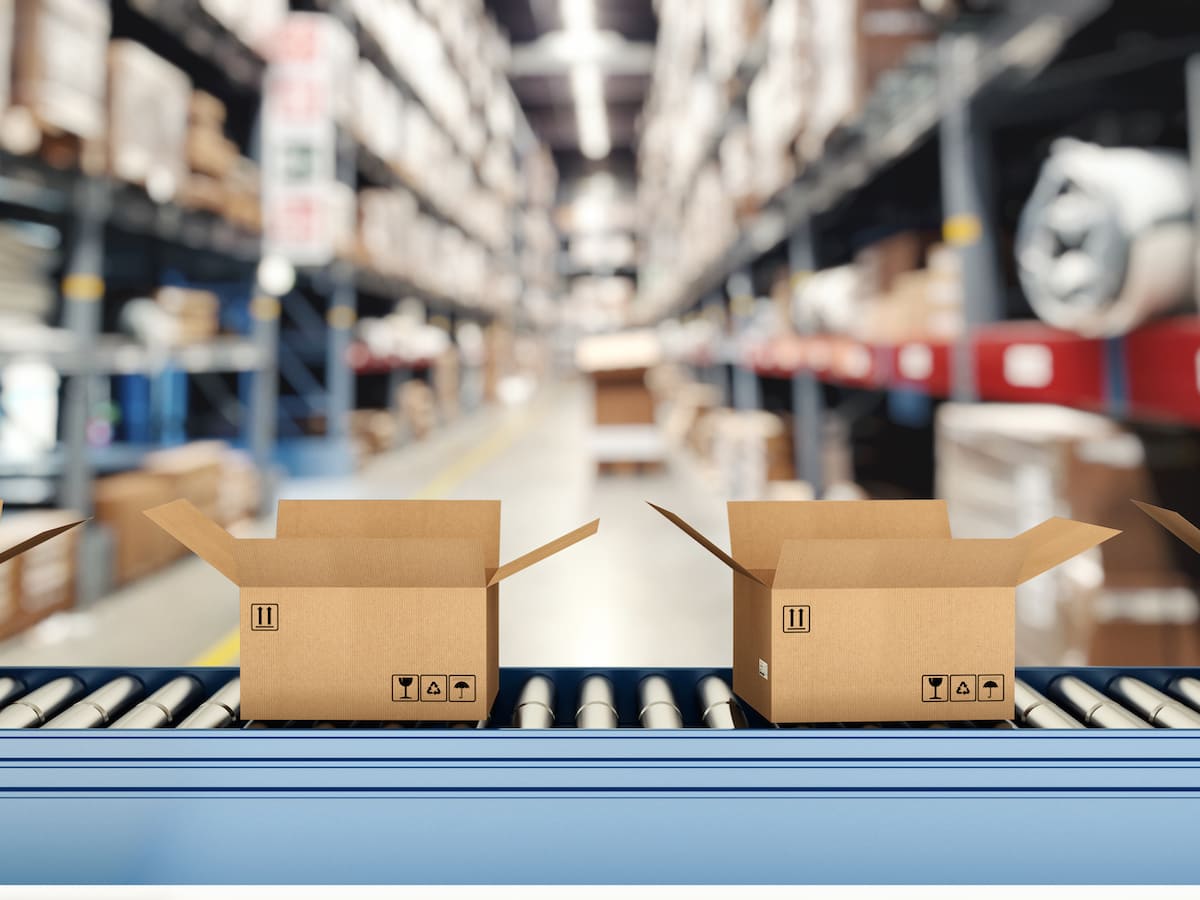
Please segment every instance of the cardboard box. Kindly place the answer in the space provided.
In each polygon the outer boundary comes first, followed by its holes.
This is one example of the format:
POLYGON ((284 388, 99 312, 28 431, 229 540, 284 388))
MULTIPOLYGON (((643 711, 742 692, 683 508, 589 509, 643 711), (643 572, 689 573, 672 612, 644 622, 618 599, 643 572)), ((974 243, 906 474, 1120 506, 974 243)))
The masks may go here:
POLYGON ((94 517, 109 530, 114 540, 113 577, 115 585, 126 584, 160 569, 183 554, 182 548, 143 516, 144 511, 171 501, 177 496, 170 480, 153 473, 135 471, 96 479, 93 488, 94 517))
POLYGON ((220 441, 198 441, 171 448, 147 453, 143 459, 143 468, 146 472, 161 478, 169 485, 171 498, 180 498, 188 500, 201 509, 204 514, 219 520, 220 488, 227 445, 220 441))
POLYGON ((170 200, 181 190, 187 177, 187 145, 189 105, 192 91, 191 82, 184 72, 136 42, 122 39, 112 41, 109 50, 109 158, 112 174, 119 179, 145 187, 152 198, 159 202, 170 200))
POLYGON ((68 135, 87 140, 100 139, 104 134, 105 58, 110 28, 109 4, 101 0, 16 0, 13 22, 13 65, 12 102, 27 109, 43 134, 68 135))
POLYGON ((75 603, 76 536, 72 535, 68 540, 49 543, 52 539, 71 531, 82 523, 74 514, 58 510, 33 512, 10 518, 0 525, 0 551, 0 639, 22 631, 56 611, 68 608, 75 603))
POLYGON ((283 501, 279 503, 276 539, 235 539, 186 501, 180 500, 146 512, 156 523, 240 587, 242 715, 247 718, 273 720, 465 721, 486 719, 498 690, 498 593, 500 581, 597 532, 598 519, 504 565, 499 565, 500 501, 283 501))
POLYGON ((728 509, 732 554, 727 554, 676 515, 659 507, 653 507, 733 570, 734 692, 768 720, 777 723, 991 720, 1011 718, 1013 705, 1015 587, 1119 532, 1055 517, 1007 541, 951 539, 945 503, 935 501, 729 502, 728 509))

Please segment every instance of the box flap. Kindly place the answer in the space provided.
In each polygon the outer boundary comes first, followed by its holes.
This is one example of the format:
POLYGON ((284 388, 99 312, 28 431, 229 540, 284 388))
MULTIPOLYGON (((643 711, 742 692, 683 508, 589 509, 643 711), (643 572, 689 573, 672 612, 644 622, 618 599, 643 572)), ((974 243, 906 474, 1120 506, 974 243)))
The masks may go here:
POLYGON ((1025 556, 1018 583, 1023 583, 1120 533, 1118 530, 1089 524, 1058 517, 1054 517, 1012 538, 1014 544, 1023 548, 1025 556))
MULTIPOLYGON (((653 503, 648 504, 712 554, 732 569, 762 584, 768 584, 768 580, 753 573, 725 552, 677 515, 653 503)), ((774 567, 776 561, 774 558, 768 566, 759 568, 771 569, 774 567)))
POLYGON ((207 517, 189 501, 182 499, 146 510, 144 514, 186 547, 236 584, 240 584, 234 553, 235 540, 230 534, 207 517))
POLYGON ((1177 512, 1139 501, 1133 500, 1134 504, 1147 515, 1196 552, 1200 554, 1200 529, 1177 512))
POLYGON ((1025 549, 1003 539, 971 539, 932 538, 908 539, 843 539, 788 540, 783 543, 773 587, 782 589, 861 588, 980 587, 1016 586, 1025 554, 1025 549))
POLYGON ((751 570, 776 569, 784 541, 796 539, 868 539, 947 538, 951 536, 945 502, 941 500, 924 500, 916 501, 887 500, 883 501, 732 501, 727 504, 733 557, 751 570))
POLYGON ((509 562, 495 570, 487 582, 489 586, 494 585, 516 573, 537 563, 582 540, 593 535, 598 531, 599 519, 595 519, 587 524, 555 539, 528 553, 509 562))
POLYGON ((358 501, 284 500, 278 504, 276 536, 284 538, 474 538, 481 542, 485 568, 493 569, 499 566, 500 523, 500 501, 456 501, 434 500, 421 501, 365 500, 358 501))
POLYGON ((87 520, 79 520, 47 530, 41 532, 7 549, 0 551, 0 565, 37 546, 84 523, 87 520))
POLYGON ((486 582, 482 548, 479 541, 466 538, 278 538, 237 540, 232 551, 243 587, 483 587, 486 582))

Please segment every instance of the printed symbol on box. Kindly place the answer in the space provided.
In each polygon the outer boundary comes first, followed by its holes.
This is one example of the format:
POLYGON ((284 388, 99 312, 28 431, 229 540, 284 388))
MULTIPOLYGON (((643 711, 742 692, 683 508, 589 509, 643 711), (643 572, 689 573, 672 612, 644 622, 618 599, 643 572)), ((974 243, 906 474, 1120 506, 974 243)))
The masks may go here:
POLYGON ((949 690, 946 685, 947 675, 923 675, 922 680, 922 702, 946 702, 949 698, 949 690))
POLYGON ((810 606, 784 606, 783 611, 783 633, 806 633, 810 631, 811 621, 810 606))
POLYGON ((448 699, 448 679, 446 675, 421 675, 419 680, 420 696, 421 701, 444 702, 448 699))
POLYGON ((951 675, 949 680, 951 701, 973 701, 977 699, 976 693, 977 675, 951 675))
POLYGON ((1004 676, 997 674, 978 676, 978 701, 1004 701, 1004 676))
POLYGON ((450 675, 450 693, 449 698, 450 702, 474 702, 476 698, 476 675, 450 675))
POLYGON ((250 608, 251 626, 251 631, 259 631, 278 630, 279 616, 277 604, 252 604, 250 608))
POLYGON ((417 678, 416 674, 392 675, 392 701, 397 702, 415 702, 419 700, 416 684, 417 678))

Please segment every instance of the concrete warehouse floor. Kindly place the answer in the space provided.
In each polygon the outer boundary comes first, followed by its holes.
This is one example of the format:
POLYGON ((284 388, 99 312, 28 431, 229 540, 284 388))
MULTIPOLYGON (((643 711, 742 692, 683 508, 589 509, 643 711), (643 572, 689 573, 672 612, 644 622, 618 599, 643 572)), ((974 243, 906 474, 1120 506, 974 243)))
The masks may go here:
MULTIPOLYGON (((588 449, 591 406, 586 387, 572 382, 549 389, 522 410, 492 410, 468 416, 428 439, 375 459, 349 478, 287 481, 280 496, 291 498, 502 499, 502 562, 594 517, 601 517, 600 534, 506 581, 501 590, 500 641, 502 666, 727 666, 731 659, 730 575, 727 570, 645 504, 648 499, 674 510, 727 547, 724 504, 685 463, 673 463, 662 475, 596 477, 588 449)), ((124 588, 89 608, 58 616, 0 646, 0 665, 230 665, 237 660, 237 588, 203 562, 191 556, 156 575, 124 588)), ((258 524, 253 534, 273 534, 273 521, 258 524)))

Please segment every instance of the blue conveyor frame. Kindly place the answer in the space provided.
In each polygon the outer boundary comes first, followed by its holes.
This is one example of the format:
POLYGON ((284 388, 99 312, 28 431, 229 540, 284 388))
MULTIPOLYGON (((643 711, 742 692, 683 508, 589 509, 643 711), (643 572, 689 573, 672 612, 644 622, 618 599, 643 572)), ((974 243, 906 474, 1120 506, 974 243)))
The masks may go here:
MULTIPOLYGON (((619 883, 968 882, 1178 883, 1200 881, 1195 841, 1200 785, 1200 730, 776 729, 650 731, 623 727, 612 731, 490 729, 119 731, 25 731, 0 733, 0 883, 619 883)), ((573 722, 574 684, 591 671, 505 669, 492 722, 508 722, 518 686, 537 671, 556 680, 560 723, 573 722)), ((187 670, 213 691, 236 674, 236 669, 131 669, 149 690, 187 670)), ((1102 689, 1117 669, 1025 669, 1018 675, 1039 691, 1066 670, 1102 689)), ((693 686, 708 670, 668 670, 685 722, 697 722, 693 686)), ((645 669, 609 670, 623 715, 645 669)), ((34 686, 69 670, 0 670, 34 686)), ((1184 670, 1127 670, 1159 688, 1184 670)), ((71 669, 92 688, 119 673, 111 669, 71 669)))

